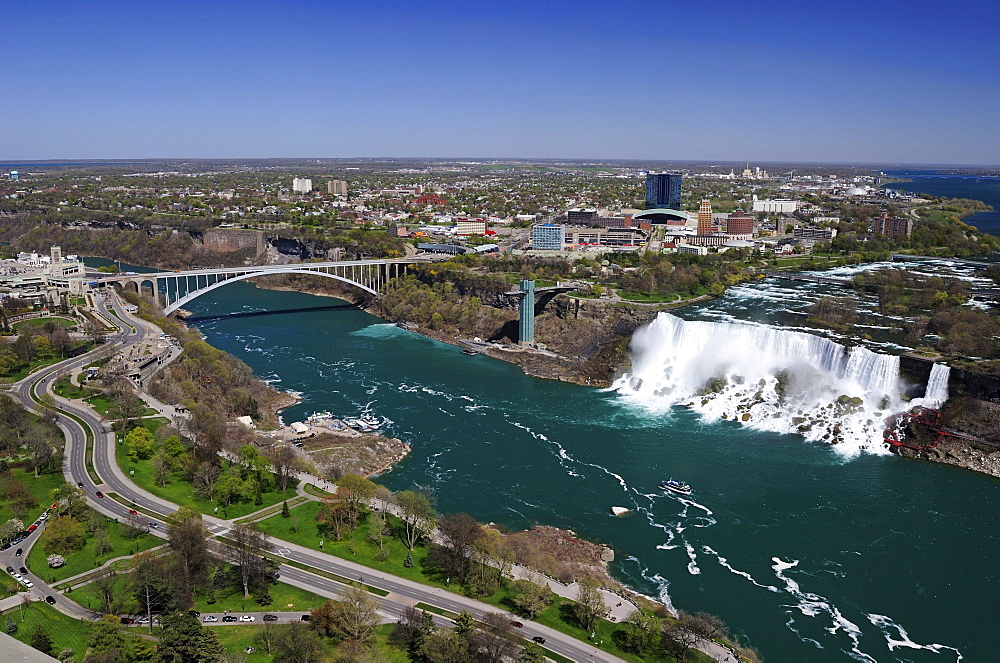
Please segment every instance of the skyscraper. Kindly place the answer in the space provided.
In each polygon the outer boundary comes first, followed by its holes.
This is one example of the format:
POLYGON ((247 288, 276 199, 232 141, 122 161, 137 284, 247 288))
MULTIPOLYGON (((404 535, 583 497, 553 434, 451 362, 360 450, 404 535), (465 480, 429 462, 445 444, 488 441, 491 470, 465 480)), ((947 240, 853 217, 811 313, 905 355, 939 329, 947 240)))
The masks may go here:
POLYGON ((712 236, 712 208, 709 200, 703 199, 700 204, 699 211, 697 217, 697 236, 712 236))
POLYGON ((312 189, 312 183, 311 179, 301 178, 293 178, 293 192, 298 193, 309 193, 312 189))
POLYGON ((664 172, 647 174, 645 208, 650 209, 659 208, 680 209, 681 203, 681 190, 682 174, 678 172, 664 172))

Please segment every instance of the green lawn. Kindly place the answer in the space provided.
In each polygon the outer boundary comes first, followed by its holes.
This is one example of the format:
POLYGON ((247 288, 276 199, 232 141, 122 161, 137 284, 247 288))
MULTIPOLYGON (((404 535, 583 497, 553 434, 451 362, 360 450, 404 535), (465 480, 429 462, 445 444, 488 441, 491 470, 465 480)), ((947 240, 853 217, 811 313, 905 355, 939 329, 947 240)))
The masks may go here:
POLYGON ((58 396, 69 399, 80 399, 85 398, 94 394, 95 390, 91 388, 81 386, 70 381, 69 376, 62 376, 56 380, 53 386, 53 390, 58 396))
POLYGON ((50 317, 33 318, 16 322, 12 326, 15 331, 19 331, 23 327, 32 327, 40 329, 50 322, 54 324, 58 327, 68 328, 77 326, 78 322, 70 318, 50 316, 50 317))
MULTIPOLYGON (((242 589, 228 588, 216 591, 214 597, 197 596, 195 600, 195 609, 202 612, 221 612, 227 610, 234 612, 256 612, 268 610, 279 611, 299 611, 308 612, 322 604, 327 599, 316 594, 281 582, 270 587, 271 604, 259 605, 253 596, 245 600, 242 596, 242 589)), ((91 583, 74 589, 66 596, 83 606, 96 609, 101 605, 97 591, 91 583)), ((134 614, 138 609, 134 597, 128 596, 122 610, 122 614, 134 614)))
MULTIPOLYGON (((31 361, 28 365, 13 373, 2 378, 3 382, 16 382, 21 380, 37 369, 49 366, 56 363, 62 362, 65 358, 57 356, 51 357, 37 358, 31 361)), ((80 354, 84 353, 90 349, 90 342, 81 344, 87 346, 80 354)))
MULTIPOLYGON (((244 653, 246 658, 247 663, 268 663, 272 660, 272 656, 265 653, 254 641, 255 635, 263 626, 256 625, 218 625, 210 626, 227 651, 234 653, 244 653), (253 647, 258 650, 249 654, 245 653, 246 647, 253 647)), ((405 652, 388 644, 389 637, 394 628, 394 624, 385 624, 378 627, 372 644, 375 649, 380 652, 387 663, 407 663, 411 660, 405 652)), ((333 642, 328 640, 329 650, 332 654, 334 648, 333 642)))
POLYGON ((88 533, 85 545, 81 550, 66 556, 66 565, 55 569, 49 567, 46 560, 49 553, 42 550, 40 545, 34 546, 28 555, 26 565, 31 571, 50 583, 56 582, 100 566, 110 559, 143 551, 161 544, 162 540, 149 534, 143 534, 131 541, 125 534, 126 528, 125 523, 107 522, 102 517, 102 525, 109 534, 113 547, 111 551, 99 556, 95 554, 97 537, 88 533))
POLYGON ((111 406, 111 401, 109 397, 103 394, 98 394, 87 399, 88 404, 99 414, 106 416, 111 406))
MULTIPOLYGON (((296 495, 296 482, 290 482, 289 488, 285 492, 274 491, 262 493, 263 504, 257 505, 250 501, 231 504, 227 507, 195 495, 192 484, 185 480, 182 473, 176 472, 164 486, 157 485, 154 479, 154 472, 151 460, 132 461, 127 456, 124 444, 119 441, 116 445, 116 458, 120 466, 127 474, 131 473, 131 480, 152 494, 177 504, 194 506, 203 513, 217 515, 229 519, 239 518, 286 500, 292 500, 296 495)), ((143 421, 149 428, 149 423, 157 420, 153 419, 143 421)))
MULTIPOLYGON (((28 486, 38 505, 29 509, 23 519, 26 528, 32 523, 53 503, 52 490, 65 483, 65 478, 59 471, 41 474, 39 477, 35 478, 32 471, 17 467, 11 467, 11 474, 28 486)), ((15 516, 8 501, 0 499, 0 523, 4 523, 15 516)))
POLYGON ((35 625, 41 625, 50 637, 53 643, 53 652, 56 657, 65 648, 71 648, 74 652, 76 661, 82 661, 88 645, 89 633, 89 623, 66 616, 44 602, 34 602, 25 612, 25 621, 21 621, 20 607, 6 613, 13 618, 19 629, 13 637, 25 643, 29 642, 31 633, 35 625))

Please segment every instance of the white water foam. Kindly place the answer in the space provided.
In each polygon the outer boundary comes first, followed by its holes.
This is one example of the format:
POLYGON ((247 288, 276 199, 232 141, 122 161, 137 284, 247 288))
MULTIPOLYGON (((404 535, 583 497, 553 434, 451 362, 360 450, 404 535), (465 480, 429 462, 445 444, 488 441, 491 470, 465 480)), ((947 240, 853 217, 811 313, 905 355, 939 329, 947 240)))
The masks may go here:
POLYGON ((962 662, 963 656, 958 649, 948 646, 939 644, 921 645, 911 640, 904 628, 887 616, 874 614, 867 615, 870 622, 881 630, 886 639, 889 650, 893 651, 900 647, 932 651, 936 653, 940 653, 945 650, 952 651, 956 654, 956 663, 962 662), (894 629, 897 635, 895 639, 889 633, 889 629, 894 629))
POLYGON ((900 409, 899 357, 877 353, 860 346, 848 349, 832 340, 796 331, 783 330, 764 325, 687 321, 663 312, 650 325, 637 331, 632 340, 633 373, 618 380, 614 386, 625 401, 659 414, 674 405, 689 406, 708 420, 728 419, 756 429, 803 435, 807 440, 834 443, 837 450, 849 458, 861 453, 888 454, 882 439, 884 416, 900 409))
POLYGON ((702 552, 709 555, 715 556, 720 565, 732 573, 743 577, 750 581, 755 586, 765 589, 774 593, 780 592, 779 588, 772 585, 765 585, 760 583, 747 572, 736 569, 729 564, 727 559, 708 546, 702 545, 702 552))

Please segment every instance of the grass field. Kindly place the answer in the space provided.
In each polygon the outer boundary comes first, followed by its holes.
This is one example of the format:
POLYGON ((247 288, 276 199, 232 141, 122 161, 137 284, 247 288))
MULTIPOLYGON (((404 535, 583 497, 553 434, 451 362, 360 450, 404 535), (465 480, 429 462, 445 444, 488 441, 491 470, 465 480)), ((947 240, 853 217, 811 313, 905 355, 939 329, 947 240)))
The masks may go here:
MULTIPOLYGON (((11 475, 28 486, 38 505, 29 509, 23 519, 26 528, 35 520, 53 503, 52 490, 65 483, 65 477, 59 472, 45 473, 35 478, 32 471, 17 467, 11 467, 11 475)), ((0 523, 4 523, 8 520, 15 517, 9 501, 0 499, 0 523)))
POLYGON ((81 386, 70 381, 69 376, 62 376, 56 380, 53 386, 53 390, 58 396, 69 399, 80 399, 89 397, 95 394, 95 390, 90 388, 81 386))
POLYGON ((82 661, 86 651, 89 634, 89 624, 85 622, 71 618, 59 612, 53 607, 43 602, 34 602, 25 612, 25 621, 21 621, 20 607, 6 613, 13 618, 18 627, 18 631, 13 637, 28 644, 33 629, 37 625, 41 625, 50 637, 53 643, 53 653, 56 657, 65 648, 73 649, 76 661, 82 661))
MULTIPOLYGON (((270 587, 271 604, 259 605, 253 596, 244 600, 242 596, 242 589, 228 588, 216 591, 214 597, 198 596, 195 600, 195 609, 202 612, 221 612, 228 610, 235 613, 246 612, 257 612, 265 610, 282 611, 299 611, 308 612, 322 604, 327 599, 316 594, 281 582, 270 587)), ((67 597, 85 607, 98 609, 101 604, 97 591, 92 585, 84 585, 69 592, 67 597)), ((134 598, 130 594, 123 603, 122 614, 135 614, 138 608, 134 598)), ((127 587, 128 576, 123 578, 121 587, 127 587)))
MULTIPOLYGON (((264 504, 256 505, 251 501, 235 503, 227 507, 195 495, 192 484, 185 480, 181 473, 173 473, 169 481, 163 486, 156 485, 152 460, 131 461, 127 456, 124 443, 119 442, 116 446, 116 457, 120 467, 127 473, 131 473, 131 479, 138 485, 153 494, 177 504, 191 505, 207 514, 215 514, 228 519, 240 518, 251 513, 293 498, 297 495, 295 488, 298 483, 290 482, 289 488, 285 492, 274 491, 263 493, 262 498, 264 504)), ((148 428, 158 420, 150 419, 143 422, 148 428)))
POLYGON ((125 535, 126 527, 124 523, 108 522, 102 517, 102 525, 109 534, 113 547, 111 551, 101 555, 96 554, 97 536, 88 534, 86 542, 81 550, 66 556, 66 564, 59 568, 53 569, 48 566, 46 559, 49 553, 45 551, 37 544, 28 554, 26 567, 50 584, 100 566, 110 559, 143 551, 160 544, 163 541, 149 534, 142 534, 133 541, 125 535))
MULTIPOLYGON (((231 653, 244 653, 247 663, 269 663, 273 657, 262 650, 255 642, 255 634, 263 627, 259 625, 219 625, 211 627, 221 643, 231 653), (249 647, 253 647, 258 650, 248 654, 244 651, 249 647)), ((386 663, 407 663, 411 660, 406 653, 388 644, 389 637, 395 625, 386 624, 378 627, 372 644, 383 656, 386 663)), ((332 655, 334 648, 331 642, 329 649, 332 655)))
POLYGON ((78 324, 76 320, 63 317, 50 316, 50 317, 33 318, 16 322, 11 326, 15 331, 19 331, 25 327, 31 327, 39 329, 43 328, 46 324, 51 322, 58 327, 67 328, 74 327, 78 324))

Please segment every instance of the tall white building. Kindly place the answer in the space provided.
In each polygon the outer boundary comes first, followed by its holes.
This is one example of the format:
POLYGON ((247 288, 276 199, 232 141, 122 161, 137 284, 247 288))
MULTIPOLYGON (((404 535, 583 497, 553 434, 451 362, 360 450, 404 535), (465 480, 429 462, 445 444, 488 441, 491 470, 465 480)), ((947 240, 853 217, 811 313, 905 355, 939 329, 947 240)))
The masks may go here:
POLYGON ((293 192, 298 193, 307 193, 311 192, 312 188, 312 183, 311 179, 293 178, 293 192))
POLYGON ((797 207, 797 202, 789 199, 773 199, 771 200, 754 200, 752 210, 755 212, 790 214, 794 213, 797 207))

